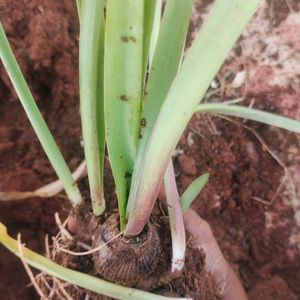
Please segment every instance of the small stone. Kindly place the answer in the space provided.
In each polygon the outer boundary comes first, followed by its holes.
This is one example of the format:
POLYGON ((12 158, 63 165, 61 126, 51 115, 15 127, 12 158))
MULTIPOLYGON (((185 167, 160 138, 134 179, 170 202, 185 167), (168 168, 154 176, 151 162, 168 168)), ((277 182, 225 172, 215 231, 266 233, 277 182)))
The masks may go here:
POLYGON ((187 175, 196 175, 197 173, 197 171, 196 162, 194 158, 185 154, 181 154, 183 155, 180 155, 178 160, 179 160, 180 167, 183 173, 184 173, 187 175))
POLYGON ((0 127, 0 136, 1 140, 11 140, 13 135, 13 130, 10 128, 4 127, 0 127))
POLYGON ((234 199, 230 198, 228 201, 228 208, 231 209, 235 209, 236 207, 236 203, 234 199))
POLYGON ((14 143, 12 142, 2 142, 4 143, 0 143, 0 154, 3 154, 8 152, 14 148, 14 143))
POLYGON ((229 248, 230 256, 231 260, 234 262, 238 262, 243 256, 243 254, 241 248, 235 245, 233 245, 229 248))

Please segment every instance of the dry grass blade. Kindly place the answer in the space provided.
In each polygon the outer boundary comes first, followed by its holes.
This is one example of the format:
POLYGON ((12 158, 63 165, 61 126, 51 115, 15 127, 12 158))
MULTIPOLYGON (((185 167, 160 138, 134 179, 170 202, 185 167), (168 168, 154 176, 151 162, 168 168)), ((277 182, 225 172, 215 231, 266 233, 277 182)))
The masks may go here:
POLYGON ((252 128, 251 127, 227 117, 216 115, 217 116, 230 122, 238 126, 242 126, 253 134, 261 144, 263 147, 272 157, 282 168, 284 172, 284 174, 281 179, 280 183, 270 200, 266 200, 259 197, 254 196, 250 198, 261 203, 268 206, 272 206, 275 202, 279 193, 282 189, 284 185, 284 184, 287 180, 292 181, 291 177, 286 166, 282 160, 280 159, 278 155, 274 153, 259 134, 252 128))
MULTIPOLYGON (((23 200, 31 198, 48 198, 53 197, 57 195, 62 192, 64 188, 63 184, 60 180, 56 180, 56 181, 50 183, 34 191, 26 191, 22 192, 18 191, 0 192, 0 201, 16 201, 23 200)), ((72 176, 75 182, 84 177, 87 175, 86 170, 86 163, 84 160, 76 169, 72 174, 72 176)))

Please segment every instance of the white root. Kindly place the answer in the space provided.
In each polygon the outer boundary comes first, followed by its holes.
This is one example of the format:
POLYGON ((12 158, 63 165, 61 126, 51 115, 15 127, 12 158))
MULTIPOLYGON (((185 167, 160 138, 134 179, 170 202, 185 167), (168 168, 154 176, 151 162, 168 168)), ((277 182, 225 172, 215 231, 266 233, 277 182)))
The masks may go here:
POLYGON ((21 237, 20 232, 17 237, 18 245, 18 249, 20 257, 20 259, 29 277, 32 284, 39 295, 43 300, 47 300, 49 299, 43 292, 36 281, 36 280, 30 268, 25 260, 23 250, 23 246, 21 242, 21 237))

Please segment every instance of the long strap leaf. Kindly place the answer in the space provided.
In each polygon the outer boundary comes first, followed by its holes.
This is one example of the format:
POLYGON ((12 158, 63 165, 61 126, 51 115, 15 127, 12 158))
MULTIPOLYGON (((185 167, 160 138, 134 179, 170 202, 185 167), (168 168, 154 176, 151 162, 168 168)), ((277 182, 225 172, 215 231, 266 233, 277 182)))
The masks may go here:
POLYGON ((194 112, 199 101, 202 98, 214 77, 245 26, 257 8, 261 0, 253 0, 249 1, 241 0, 217 0, 208 19, 203 26, 195 41, 184 60, 182 66, 169 91, 143 154, 142 163, 134 171, 134 184, 129 201, 133 202, 131 206, 137 208, 130 212, 129 218, 126 230, 124 235, 131 236, 138 235, 142 230, 150 215, 156 199, 162 179, 172 154, 186 126, 194 112))
POLYGON ((103 15, 101 19, 100 34, 100 43, 98 55, 98 67, 97 90, 97 102, 96 106, 97 114, 97 131, 98 141, 99 157, 100 179, 101 189, 104 194, 104 171, 105 149, 105 127, 104 104, 104 68, 105 36, 105 25, 104 12, 102 12, 103 15))
POLYGON ((103 187, 103 175, 101 171, 103 170, 103 158, 104 149, 102 149, 102 158, 100 155, 100 143, 101 134, 97 132, 101 125, 98 114, 101 106, 100 102, 104 100, 99 87, 99 76, 103 74, 99 69, 104 66, 99 66, 100 58, 101 25, 104 26, 103 18, 104 0, 90 0, 81 2, 80 17, 81 17, 80 32, 79 55, 80 64, 79 69, 81 114, 84 148, 86 161, 93 209, 94 215, 99 215, 103 213, 105 209, 105 205, 103 187))
MULTIPOLYGON (((44 257, 24 247, 23 248, 22 255, 27 263, 33 267, 52 276, 54 276, 60 279, 83 288, 93 291, 93 292, 117 299, 128 300, 126 299, 139 300, 143 299, 146 300, 160 300, 175 299, 167 297, 153 294, 139 290, 125 287, 105 281, 96 277, 63 267, 44 257)), ((0 222, 0 243, 4 245, 8 249, 15 254, 20 257, 20 253, 18 247, 18 242, 8 235, 6 227, 0 222)), ((188 298, 175 298, 177 299, 188 300, 188 298)))
POLYGON ((76 0, 77 9, 79 18, 80 20, 81 10, 82 0, 76 0))
POLYGON ((189 22, 192 10, 192 0, 180 1, 182 0, 168 0, 165 8, 155 52, 146 89, 146 94, 143 114, 142 119, 143 127, 141 131, 141 138, 135 163, 135 170, 131 188, 131 195, 128 202, 127 213, 130 212, 133 199, 132 195, 133 191, 137 189, 138 182, 137 181, 137 170, 140 170, 143 155, 147 142, 164 100, 173 80, 177 73, 181 59, 189 22), (174 31, 174 26, 177 29, 174 31))
POLYGON ((70 200, 75 204, 79 204, 81 201, 81 196, 76 184, 73 179, 71 172, 64 159, 54 139, 45 122, 31 93, 23 75, 18 65, 8 41, 5 32, 1 23, 0 24, 0 57, 6 69, 14 87, 20 99, 22 105, 32 126, 33 127, 46 154, 57 175, 63 184, 65 190, 70 200))
POLYGON ((199 104, 196 111, 217 114, 226 115, 243 118, 263 123, 281 128, 298 133, 300 133, 300 121, 295 120, 272 113, 267 112, 256 109, 241 106, 237 105, 224 104, 220 103, 207 103, 203 104, 199 104))
MULTIPOLYGON (((163 0, 156 0, 155 12, 154 13, 152 27, 151 35, 149 43, 148 54, 148 69, 150 72, 151 68, 153 59, 159 34, 161 21, 163 6, 163 0)), ((145 14, 147 13, 146 11, 145 14)))
POLYGON ((124 224, 125 220, 125 211, 129 187, 139 136, 141 105, 141 96, 143 80, 142 72, 143 70, 143 31, 144 1, 138 0, 108 0, 106 10, 105 57, 105 84, 104 88, 105 92, 105 118, 107 147, 113 174, 115 180, 121 219, 121 228, 124 224))
POLYGON ((144 0, 144 17, 143 38, 143 68, 142 73, 145 80, 147 68, 149 55, 150 43, 153 29, 154 21, 156 10, 156 5, 158 1, 156 0, 144 0))

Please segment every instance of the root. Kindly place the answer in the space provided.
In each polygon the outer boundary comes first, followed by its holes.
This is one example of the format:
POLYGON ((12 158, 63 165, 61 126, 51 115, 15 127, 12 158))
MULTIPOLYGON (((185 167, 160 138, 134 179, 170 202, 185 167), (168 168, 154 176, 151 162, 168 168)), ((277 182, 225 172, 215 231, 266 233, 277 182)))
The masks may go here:
POLYGON ((44 299, 49 299, 70 300, 74 300, 74 298, 70 295, 66 289, 67 288, 72 286, 73 290, 74 288, 78 289, 75 286, 68 283, 63 282, 54 277, 50 276, 49 276, 45 273, 41 273, 36 276, 36 281, 38 281, 43 288, 44 292, 48 291, 47 292, 48 294, 47 298, 41 298, 44 299))
POLYGON ((99 251, 106 246, 119 237, 123 235, 124 231, 122 231, 113 237, 108 241, 106 243, 99 246, 90 250, 82 252, 76 252, 63 248, 62 248, 58 245, 57 249, 62 252, 75 256, 83 256, 90 255, 99 251))
POLYGON ((74 300, 68 293, 64 287, 64 284, 56 278, 54 276, 53 280, 54 281, 54 285, 58 286, 57 287, 57 292, 58 290, 60 294, 64 296, 67 300, 74 300))
MULTIPOLYGON (((82 220, 78 220, 80 227, 84 226, 84 234, 74 235, 68 230, 68 222, 72 216, 72 212, 65 221, 61 221, 58 213, 55 213, 55 219, 59 231, 56 236, 52 237, 52 244, 49 243, 49 237, 45 236, 45 254, 48 258, 57 263, 66 267, 96 276, 100 276, 109 281, 150 291, 160 286, 166 285, 180 276, 180 274, 173 274, 169 271, 168 254, 162 252, 161 240, 157 228, 161 228, 154 217, 154 223, 149 223, 147 228, 139 237, 130 239, 123 237, 123 232, 119 232, 119 215, 115 213, 110 216, 102 225, 96 227, 90 225, 89 221, 82 220)), ((58 279, 45 273, 40 273, 34 278, 36 285, 39 289, 38 293, 43 299, 56 300, 87 299, 106 299, 101 296, 58 279)))
POLYGON ((70 234, 66 228, 66 226, 69 220, 69 216, 65 221, 64 224, 62 224, 58 213, 57 212, 54 214, 56 223, 60 231, 61 235, 63 235, 65 239, 73 240, 73 236, 70 234))
POLYGON ((48 300, 49 299, 43 292, 37 282, 30 268, 24 258, 23 250, 23 246, 21 242, 21 237, 20 232, 17 237, 18 245, 18 249, 20 257, 20 259, 28 275, 33 286, 37 292, 40 297, 44 300, 48 300))
MULTIPOLYGON (((55 277, 47 275, 47 274, 42 272, 37 275, 34 279, 36 285, 33 284, 38 293, 42 299, 46 299, 75 300, 69 293, 66 288, 72 286, 72 289, 77 288, 73 285, 61 281, 55 277), (41 295, 42 292, 43 298, 41 295), (47 293, 47 296, 44 295, 47 293)), ((52 246, 49 245, 49 238, 47 234, 45 237, 45 247, 46 257, 52 260, 54 260, 63 247, 69 247, 75 238, 71 235, 66 228, 69 219, 71 215, 69 215, 65 221, 61 222, 60 218, 58 213, 56 211, 55 216, 55 220, 59 230, 58 234, 52 238, 53 242, 52 246)))
POLYGON ((280 165, 284 172, 284 174, 281 179, 279 185, 270 200, 261 199, 260 197, 256 197, 254 196, 250 198, 254 200, 268 206, 272 206, 275 204, 278 195, 287 181, 292 181, 292 179, 286 166, 282 160, 280 159, 278 155, 274 153, 259 134, 252 128, 243 123, 241 123, 230 118, 223 116, 217 115, 217 116, 230 122, 236 125, 244 127, 246 129, 252 133, 262 145, 265 150, 269 153, 276 162, 280 165))

